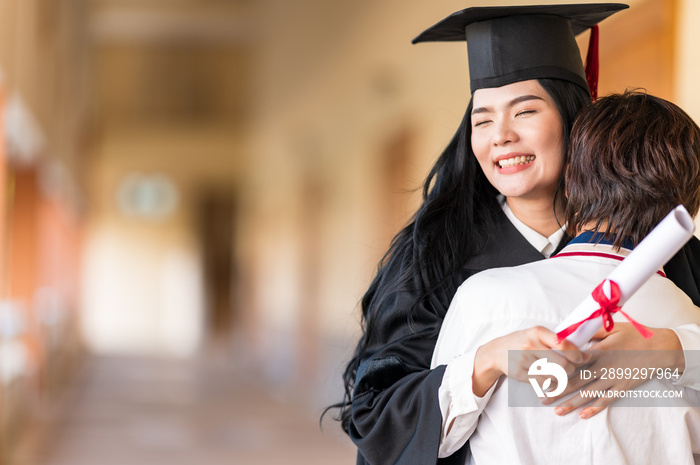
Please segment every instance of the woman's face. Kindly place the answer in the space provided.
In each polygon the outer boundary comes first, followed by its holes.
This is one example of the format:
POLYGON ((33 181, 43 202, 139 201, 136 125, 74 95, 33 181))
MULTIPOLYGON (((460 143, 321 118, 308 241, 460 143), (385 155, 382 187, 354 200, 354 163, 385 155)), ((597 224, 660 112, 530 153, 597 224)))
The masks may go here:
POLYGON ((560 114, 553 99, 535 79, 515 83, 496 88, 478 89, 473 96, 473 109, 471 113, 472 147, 481 168, 492 185, 510 201, 516 199, 552 202, 564 167, 564 131, 560 114))

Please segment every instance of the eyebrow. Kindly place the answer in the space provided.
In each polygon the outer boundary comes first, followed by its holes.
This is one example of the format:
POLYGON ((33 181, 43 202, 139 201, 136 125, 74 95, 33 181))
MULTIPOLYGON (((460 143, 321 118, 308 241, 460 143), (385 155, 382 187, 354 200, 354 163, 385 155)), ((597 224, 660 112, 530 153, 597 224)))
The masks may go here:
MULTIPOLYGON (((527 95, 523 95, 515 98, 507 103, 507 107, 510 108, 522 102, 533 100, 545 100, 537 95, 527 95)), ((471 115, 482 113, 487 113, 493 110, 489 107, 477 107, 472 110, 471 115)))

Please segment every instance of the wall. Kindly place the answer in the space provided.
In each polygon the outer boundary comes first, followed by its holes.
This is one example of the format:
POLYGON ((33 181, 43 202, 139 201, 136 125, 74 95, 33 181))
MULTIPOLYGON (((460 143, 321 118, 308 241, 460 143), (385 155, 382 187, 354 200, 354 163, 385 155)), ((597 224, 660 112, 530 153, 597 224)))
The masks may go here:
POLYGON ((2 115, 0 147, 0 369, 0 460, 4 463, 22 441, 27 425, 31 425, 42 408, 52 405, 78 364, 82 351, 81 337, 78 331, 78 305, 83 202, 81 165, 85 146, 85 105, 81 16, 83 11, 76 2, 35 0, 0 0, 0 108, 2 115))

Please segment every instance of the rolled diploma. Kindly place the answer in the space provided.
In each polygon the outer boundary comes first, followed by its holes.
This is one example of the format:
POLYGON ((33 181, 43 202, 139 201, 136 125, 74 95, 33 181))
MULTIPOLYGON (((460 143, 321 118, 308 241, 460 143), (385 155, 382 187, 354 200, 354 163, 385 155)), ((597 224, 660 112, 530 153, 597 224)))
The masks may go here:
MULTIPOLYGON (((695 227, 693 220, 685 208, 680 204, 666 216, 609 275, 606 279, 618 284, 621 296, 618 306, 622 307, 627 300, 660 268, 668 262, 683 246, 692 237, 695 227)), ((590 293, 557 328, 556 333, 587 318, 600 307, 590 293)), ((586 344, 603 325, 602 316, 585 322, 566 338, 579 348, 586 344)), ((610 293, 609 285, 605 285, 604 291, 609 297, 610 293)))

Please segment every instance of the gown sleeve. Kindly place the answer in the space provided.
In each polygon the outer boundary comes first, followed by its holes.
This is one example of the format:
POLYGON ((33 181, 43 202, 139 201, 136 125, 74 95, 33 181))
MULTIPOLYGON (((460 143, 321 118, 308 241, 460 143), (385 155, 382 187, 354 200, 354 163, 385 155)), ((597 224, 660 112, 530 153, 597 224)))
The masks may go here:
POLYGON ((685 294, 689 296, 695 305, 700 307, 700 240, 693 236, 689 242, 664 266, 664 270, 668 278, 676 284, 685 294))
POLYGON ((451 282, 439 291, 434 293, 414 307, 410 324, 398 309, 410 308, 419 297, 408 291, 395 295, 382 309, 382 314, 386 316, 375 323, 374 344, 370 345, 370 352, 362 361, 358 369, 352 405, 352 418, 349 428, 350 437, 358 448, 358 464, 382 465, 387 464, 425 464, 438 463, 438 451, 442 426, 442 416, 437 393, 442 382, 445 367, 441 366, 431 370, 430 363, 439 329, 456 286, 451 282))
MULTIPOLYGON (((527 242, 502 214, 499 224, 493 231, 481 252, 466 261, 463 267, 452 275, 437 289, 424 298, 418 292, 402 291, 394 294, 381 305, 371 326, 370 342, 358 368, 351 408, 351 419, 348 433, 358 449, 357 465, 465 464, 468 444, 449 457, 438 459, 442 426, 442 416, 438 394, 445 371, 445 365, 430 368, 433 352, 444 317, 457 289, 469 276, 489 268, 518 265, 542 259, 542 255, 527 242)), ((396 273, 404 271, 397 265, 396 273)))
MULTIPOLYGON (((696 307, 700 307, 700 241, 695 235, 663 268, 668 278, 686 294, 691 298, 696 307)), ((696 390, 700 390, 700 355, 700 328, 696 325, 686 325, 679 328, 673 328, 681 341, 686 359, 686 370, 677 384, 689 387, 696 390)))
POLYGON ((673 383, 677 385, 688 387, 695 390, 700 390, 700 326, 696 324, 688 324, 672 328, 678 337, 681 344, 685 359, 685 366, 684 371, 680 378, 673 383))

